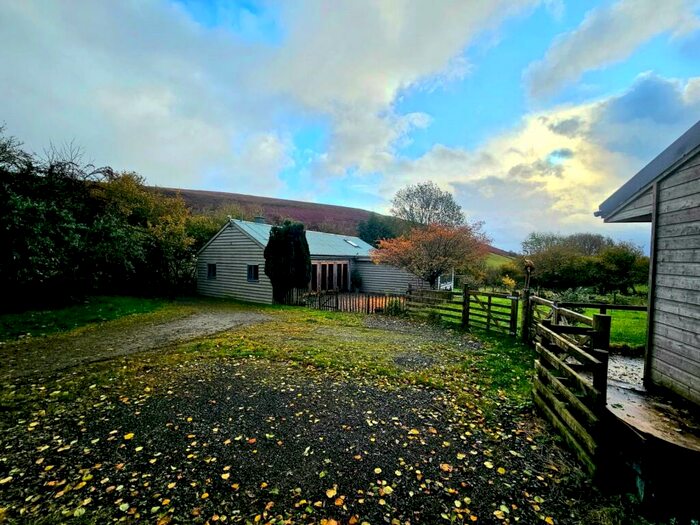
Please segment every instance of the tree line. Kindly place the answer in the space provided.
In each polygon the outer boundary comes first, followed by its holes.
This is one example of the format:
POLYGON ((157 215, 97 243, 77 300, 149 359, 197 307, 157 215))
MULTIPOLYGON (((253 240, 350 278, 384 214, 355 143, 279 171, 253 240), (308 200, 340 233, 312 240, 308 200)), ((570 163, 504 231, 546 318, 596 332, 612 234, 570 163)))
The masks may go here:
POLYGON ((390 217, 374 214, 358 225, 358 236, 378 249, 374 253, 375 260, 404 268, 422 277, 433 287, 439 276, 454 270, 459 274, 464 285, 476 288, 486 286, 510 289, 526 284, 525 266, 531 267, 531 286, 557 291, 580 288, 590 288, 601 294, 612 292, 635 292, 634 286, 647 282, 649 261, 640 248, 631 243, 616 241, 609 237, 592 233, 565 234, 533 232, 522 242, 522 254, 501 265, 490 265, 486 259, 489 241, 479 222, 469 223, 451 194, 431 182, 422 182, 399 190, 393 199, 390 217))
POLYGON ((26 152, 19 141, 6 135, 0 127, 0 246, 0 287, 3 291, 2 308, 6 310, 68 301, 89 294, 125 293, 155 295, 175 294, 192 289, 195 276, 195 253, 222 226, 228 213, 237 213, 237 209, 224 210, 211 214, 193 214, 180 196, 166 196, 145 185, 142 177, 132 172, 116 172, 107 167, 99 168, 81 163, 82 153, 76 148, 52 149, 42 157, 26 152))

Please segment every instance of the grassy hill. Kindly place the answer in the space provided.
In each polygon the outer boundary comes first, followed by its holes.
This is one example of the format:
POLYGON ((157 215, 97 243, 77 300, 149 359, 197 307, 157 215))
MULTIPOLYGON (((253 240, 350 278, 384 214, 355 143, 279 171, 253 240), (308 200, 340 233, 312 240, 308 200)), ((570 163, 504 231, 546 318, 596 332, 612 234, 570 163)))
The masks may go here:
POLYGON ((308 229, 348 235, 356 235, 358 223, 369 218, 371 212, 357 208, 248 195, 222 192, 186 189, 158 188, 161 192, 172 195, 180 194, 191 209, 197 212, 204 212, 211 211, 224 207, 237 206, 245 216, 263 215, 270 224, 288 218, 304 223, 308 229))
POLYGON ((492 251, 488 255, 486 259, 486 265, 491 268, 497 268, 508 262, 514 258, 509 255, 505 255, 499 252, 503 251, 496 248, 496 252, 492 251))
MULTIPOLYGON (((160 192, 170 195, 180 194, 189 207, 196 212, 205 212, 234 206, 240 210, 243 216, 250 217, 257 215, 264 216, 268 222, 274 223, 287 218, 304 223, 308 229, 348 235, 357 235, 357 226, 360 222, 368 219, 372 212, 364 209, 333 205, 232 193, 202 190, 167 188, 157 188, 160 192)), ((491 266, 498 266, 512 258, 506 251, 491 246, 487 264, 491 266)))

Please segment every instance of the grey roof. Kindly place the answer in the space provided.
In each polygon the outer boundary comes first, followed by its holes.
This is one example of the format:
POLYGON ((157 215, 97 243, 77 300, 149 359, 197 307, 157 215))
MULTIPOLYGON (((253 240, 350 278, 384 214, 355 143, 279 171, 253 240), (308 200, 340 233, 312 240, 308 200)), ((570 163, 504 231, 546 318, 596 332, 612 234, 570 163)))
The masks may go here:
MULTIPOLYGON (((363 257, 369 256, 370 251, 373 247, 358 237, 341 235, 307 230, 306 235, 309 246, 311 256, 350 257, 358 256, 363 257)), ((270 232, 272 225, 264 223, 251 222, 233 219, 230 221, 241 229, 262 246, 266 246, 269 239, 270 232)))
POLYGON ((650 185, 656 180, 667 174, 669 169, 695 152, 700 146, 700 120, 680 137, 602 203, 594 214, 603 218, 607 218, 621 206, 650 185))

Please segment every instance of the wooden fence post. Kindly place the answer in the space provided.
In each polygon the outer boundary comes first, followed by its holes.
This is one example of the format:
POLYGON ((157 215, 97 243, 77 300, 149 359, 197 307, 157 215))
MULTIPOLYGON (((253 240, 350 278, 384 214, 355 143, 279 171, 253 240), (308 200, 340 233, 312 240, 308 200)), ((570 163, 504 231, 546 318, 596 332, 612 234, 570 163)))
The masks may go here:
POLYGON ((600 404, 605 407, 607 399, 607 381, 609 357, 609 353, 611 322, 611 316, 600 314, 594 314, 592 323, 593 333, 591 336, 591 349, 593 354, 601 363, 593 373, 593 385, 601 394, 600 404))
POLYGON ((487 307, 487 318, 486 331, 490 331, 491 320, 492 314, 492 296, 490 295, 488 296, 487 307))
POLYGON ((465 328, 469 328, 470 308, 470 298, 469 293, 466 287, 463 290, 463 298, 462 321, 462 326, 465 328))
POLYGON ((517 334, 518 307, 518 300, 517 296, 512 296, 511 303, 510 329, 511 335, 516 336, 517 334))
POLYGON ((523 292, 522 306, 522 325, 521 334, 522 342, 526 343, 530 343, 531 316, 530 301, 531 292, 529 288, 525 288, 522 292, 523 292))

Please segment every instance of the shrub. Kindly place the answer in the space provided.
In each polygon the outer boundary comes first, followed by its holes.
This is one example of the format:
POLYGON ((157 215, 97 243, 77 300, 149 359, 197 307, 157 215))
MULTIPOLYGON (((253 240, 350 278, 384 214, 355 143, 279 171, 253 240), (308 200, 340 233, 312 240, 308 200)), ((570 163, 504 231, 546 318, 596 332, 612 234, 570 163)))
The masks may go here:
POLYGON ((358 291, 361 289, 363 282, 362 276, 361 275, 357 268, 353 268, 350 275, 350 286, 353 291, 358 291))
POLYGON ((516 286, 516 282, 514 279, 507 275, 505 275, 505 276, 501 278, 501 283, 504 288, 510 291, 510 290, 514 290, 516 286))
POLYGON ((407 312, 405 307, 399 299, 389 299, 386 304, 384 311, 387 315, 396 316, 404 316, 407 312))
POLYGON ((427 317, 427 321, 430 323, 436 324, 440 324, 442 321, 442 317, 439 312, 432 310, 428 312, 427 317))

